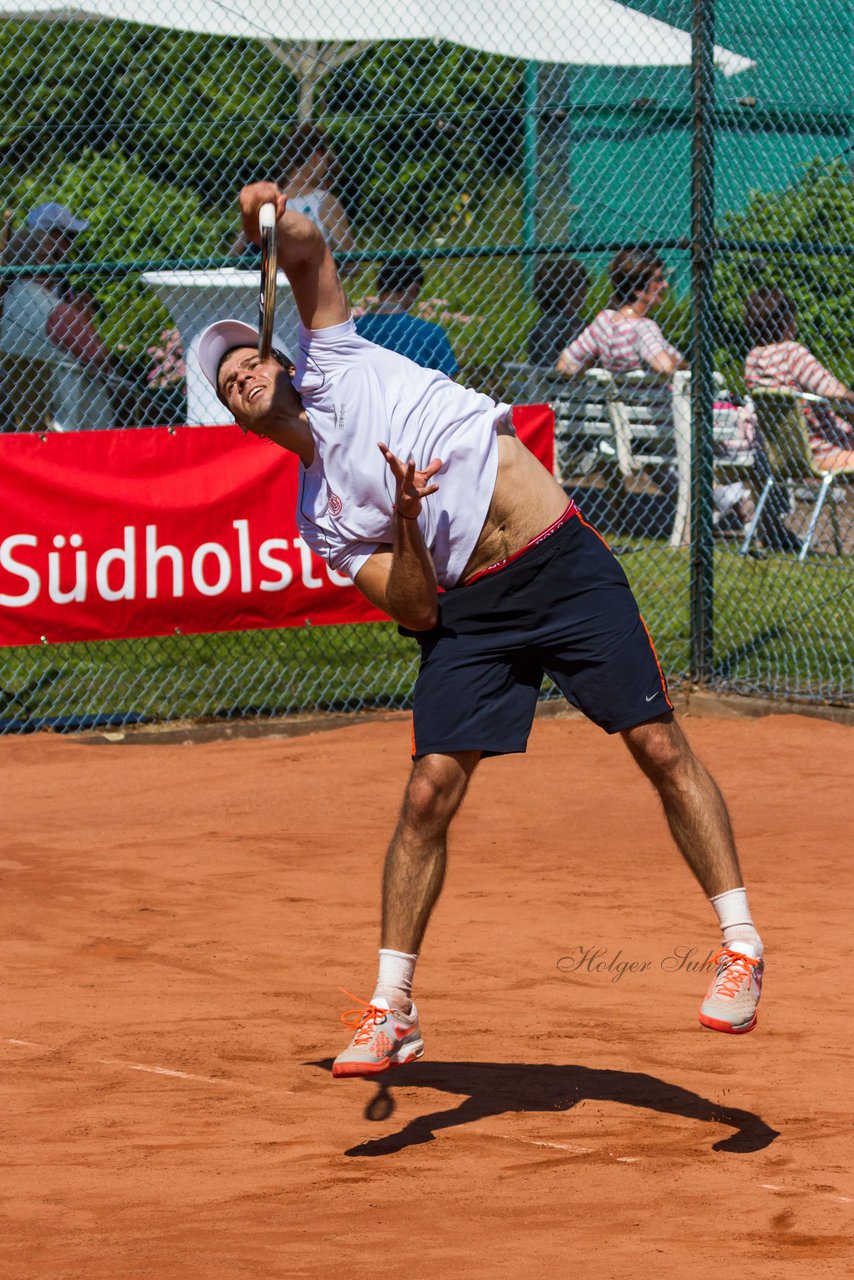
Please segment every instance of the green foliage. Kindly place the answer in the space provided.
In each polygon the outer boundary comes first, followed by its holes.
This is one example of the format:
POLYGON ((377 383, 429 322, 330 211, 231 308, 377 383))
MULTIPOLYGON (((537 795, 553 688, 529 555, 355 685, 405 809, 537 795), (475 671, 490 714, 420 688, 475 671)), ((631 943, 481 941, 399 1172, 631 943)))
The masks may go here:
POLYGON ((136 271, 129 275, 110 272, 110 263, 155 261, 181 257, 191 261, 194 252, 206 259, 213 246, 222 245, 233 230, 229 216, 207 210, 199 194, 156 183, 114 146, 101 153, 86 150, 76 163, 67 163, 49 172, 28 172, 16 182, 10 174, 5 184, 7 205, 17 211, 16 222, 21 222, 27 210, 37 203, 55 199, 92 222, 89 230, 80 236, 74 252, 77 260, 104 262, 104 274, 95 277, 81 276, 75 283, 95 293, 103 308, 98 328, 113 349, 126 348, 130 359, 143 357, 145 349, 171 321, 165 310, 141 281, 136 271))
POLYGON ((841 160, 830 164, 814 161, 806 165, 798 182, 783 191, 753 192, 744 212, 726 214, 719 229, 722 238, 755 244, 756 249, 720 253, 716 276, 718 363, 740 376, 748 346, 742 320, 745 301, 752 290, 762 284, 776 285, 797 301, 799 320, 799 339, 848 386, 854 381, 854 187, 849 169, 841 160), (814 245, 818 251, 810 252, 762 247, 772 244, 814 245), (846 249, 846 253, 827 252, 833 248, 846 249))
POLYGON ((361 243, 388 245, 396 239, 419 247, 428 246, 454 212, 463 193, 476 202, 500 177, 519 172, 522 99, 522 64, 456 46, 408 43, 378 45, 331 75, 325 97, 326 117, 341 163, 345 199, 352 212, 361 243))
POLYGON ((191 34, 116 22, 58 21, 37 23, 0 22, 0 136, 5 164, 14 169, 39 168, 82 157, 84 152, 118 147, 150 180, 196 192, 209 204, 224 208, 233 202, 236 189, 249 178, 274 176, 282 136, 296 115, 296 81, 260 42, 191 34))
MULTIPOLYGON (((171 31, 117 22, 0 22, 0 145, 9 170, 39 169, 81 159, 85 152, 117 149, 153 182, 199 194, 207 204, 222 211, 233 207, 235 193, 246 180, 278 177, 283 139, 297 116, 298 81, 262 42, 171 31)), ((449 212, 462 189, 474 192, 518 162, 521 65, 472 50, 423 42, 377 43, 366 53, 329 73, 322 84, 323 117, 341 162, 343 193, 350 215, 366 244, 399 235, 409 243, 449 212)))
MULTIPOLYGON (((0 194, 19 226, 28 207, 57 198, 94 224, 76 247, 79 260, 107 263, 215 257, 226 252, 237 231, 235 194, 245 180, 277 176, 283 139, 297 116, 297 80, 260 41, 242 41, 111 22, 0 22, 0 139, 3 147, 0 194)), ((512 242, 519 234, 521 67, 514 62, 454 46, 380 43, 324 78, 322 115, 340 164, 344 200, 362 250, 512 242)), ((473 366, 495 365, 498 345, 517 338, 504 329, 507 317, 493 284, 497 264, 484 259, 461 285, 457 266, 442 268, 437 289, 455 308, 479 317, 453 335, 473 366)), ((100 327, 109 344, 138 360, 169 319, 138 278, 106 274, 94 284, 103 309, 100 327)), ((356 278, 370 292, 374 267, 366 265, 356 278)))
MULTIPOLYGON (((8 22, 0 22, 0 196, 19 224, 26 208, 40 200, 58 199, 94 223, 77 248, 81 259, 101 263, 207 259, 225 253, 238 227, 233 198, 244 179, 277 175, 282 141, 297 116, 298 81, 262 43, 101 21, 8 22)), ((460 47, 422 42, 379 43, 325 76, 317 105, 341 164, 342 194, 362 252, 421 249, 431 275, 427 289, 473 319, 448 325, 466 377, 499 391, 504 362, 521 357, 536 311, 527 293, 527 269, 514 255, 483 255, 484 247, 514 246, 522 240, 522 64, 460 47), (448 248, 481 250, 475 257, 430 261, 448 248)), ((717 363, 729 377, 740 376, 745 347, 740 314, 751 286, 773 280, 792 293, 799 305, 803 340, 842 378, 853 380, 854 257, 753 250, 718 257, 717 363)), ((725 216, 720 229, 725 236, 752 242, 798 240, 842 245, 854 242, 854 194, 846 165, 813 163, 789 190, 752 194, 745 212, 725 216)), ((137 277, 107 273, 95 282, 103 307, 101 329, 110 344, 138 360, 169 319, 137 277)), ((669 340, 687 354, 691 343, 689 310, 675 289, 656 317, 669 340)), ((585 315, 591 317, 608 298, 603 261, 597 261, 585 315)), ((354 297, 373 289, 373 264, 367 261, 347 283, 354 297)), ((645 0, 644 10, 673 18, 683 14, 684 0, 645 0)), ((626 69, 609 72, 628 84, 626 69)))

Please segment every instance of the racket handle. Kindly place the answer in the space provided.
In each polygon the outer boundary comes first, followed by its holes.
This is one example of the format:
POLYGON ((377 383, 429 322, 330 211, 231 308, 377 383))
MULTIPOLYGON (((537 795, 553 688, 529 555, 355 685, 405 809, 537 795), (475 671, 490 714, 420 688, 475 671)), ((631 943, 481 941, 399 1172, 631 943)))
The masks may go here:
POLYGON ((259 354, 262 359, 267 359, 271 353, 277 282, 276 224, 275 204, 268 201, 259 208, 259 222, 261 253, 261 273, 259 299, 259 354))

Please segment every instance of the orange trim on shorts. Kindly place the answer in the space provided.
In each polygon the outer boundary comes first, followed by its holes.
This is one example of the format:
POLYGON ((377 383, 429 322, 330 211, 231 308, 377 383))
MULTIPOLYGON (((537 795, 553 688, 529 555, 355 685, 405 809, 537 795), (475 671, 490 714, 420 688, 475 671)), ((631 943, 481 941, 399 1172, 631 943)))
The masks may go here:
POLYGON ((414 721, 414 717, 413 715, 411 729, 411 756, 414 760, 417 754, 416 749, 415 730, 414 721))
POLYGON ((577 511, 578 518, 582 524, 592 532, 602 543, 611 554, 613 554, 613 552, 606 540, 602 536, 595 527, 585 520, 579 511, 577 511))
POLYGON ((643 616, 639 614, 640 619, 653 653, 657 668, 659 673, 662 689, 669 708, 673 711, 673 705, 669 697, 666 682, 660 662, 653 642, 643 616))
MULTIPOLYGON (((669 697, 666 682, 656 649, 643 617, 639 612, 640 620, 651 648, 659 675, 662 689, 669 708, 673 711, 673 705, 669 697)), ((578 517, 582 524, 597 536, 609 552, 613 554, 609 545, 599 532, 578 512, 578 517)))

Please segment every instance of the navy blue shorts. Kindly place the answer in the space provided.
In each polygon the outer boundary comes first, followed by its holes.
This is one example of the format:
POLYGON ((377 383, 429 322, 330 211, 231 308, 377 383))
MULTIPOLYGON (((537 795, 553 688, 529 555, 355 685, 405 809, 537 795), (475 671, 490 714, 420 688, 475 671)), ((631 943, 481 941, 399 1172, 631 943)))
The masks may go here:
POLYGON ((576 513, 551 534, 500 569, 439 595, 439 624, 429 632, 415 633, 421 647, 421 664, 414 691, 413 756, 474 750, 490 755, 525 751, 544 674, 552 678, 568 701, 610 734, 626 729, 672 710, 663 673, 625 574, 603 539, 576 513))

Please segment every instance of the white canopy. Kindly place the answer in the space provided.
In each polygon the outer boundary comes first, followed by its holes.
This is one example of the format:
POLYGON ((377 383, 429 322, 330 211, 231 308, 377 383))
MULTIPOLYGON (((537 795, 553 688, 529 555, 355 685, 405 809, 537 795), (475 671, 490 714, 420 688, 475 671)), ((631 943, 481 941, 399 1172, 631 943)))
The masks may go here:
MULTIPOLYGON (((513 58, 544 63, 603 66, 686 66, 691 62, 691 35, 612 0, 523 0, 511 6, 504 0, 376 0, 367 4, 362 0, 90 0, 86 0, 79 11, 59 8, 56 0, 0 0, 0 17, 72 19, 95 16, 193 32, 233 36, 292 44, 360 42, 420 39, 439 40, 513 58)), ((715 63, 724 74, 733 75, 754 65, 749 59, 715 45, 715 63)))

